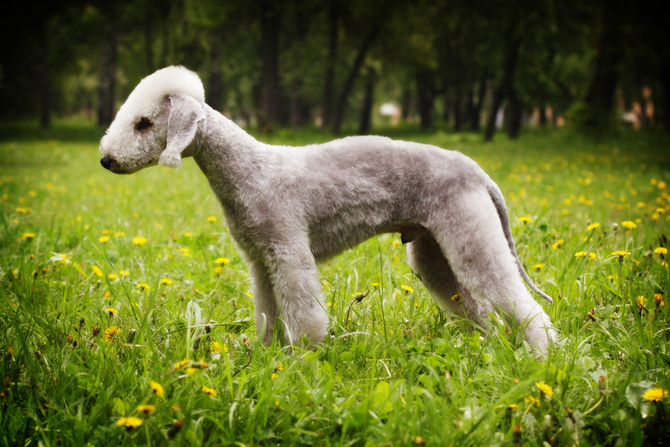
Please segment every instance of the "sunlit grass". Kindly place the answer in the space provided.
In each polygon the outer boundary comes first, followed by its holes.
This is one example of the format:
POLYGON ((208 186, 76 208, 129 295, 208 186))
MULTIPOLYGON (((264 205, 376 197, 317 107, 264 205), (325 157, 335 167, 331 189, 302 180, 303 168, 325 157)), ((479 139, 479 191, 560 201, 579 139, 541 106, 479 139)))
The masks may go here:
MULTIPOLYGON (((191 160, 178 172, 160 166, 131 176, 115 176, 100 168, 96 143, 54 140, 2 142, 0 146, 0 444, 164 444, 169 438, 184 444, 306 445, 392 445, 604 444, 666 441, 670 371, 667 242, 670 214, 668 140, 654 135, 622 134, 597 143, 569 133, 531 134, 516 142, 481 143, 479 136, 440 133, 401 137, 463 151, 478 161, 505 193, 519 256, 535 282, 556 300, 554 305, 543 304, 563 337, 541 364, 523 342, 519 329, 496 322, 485 338, 473 324, 441 315, 425 289, 406 264, 404 248, 394 235, 382 235, 322 265, 321 276, 332 328, 325 345, 315 351, 287 351, 277 343, 263 348, 255 336, 251 292, 245 267, 226 230, 224 219, 205 179, 191 160)), ((266 140, 284 144, 306 144, 329 139, 316 133, 285 132, 266 140)))

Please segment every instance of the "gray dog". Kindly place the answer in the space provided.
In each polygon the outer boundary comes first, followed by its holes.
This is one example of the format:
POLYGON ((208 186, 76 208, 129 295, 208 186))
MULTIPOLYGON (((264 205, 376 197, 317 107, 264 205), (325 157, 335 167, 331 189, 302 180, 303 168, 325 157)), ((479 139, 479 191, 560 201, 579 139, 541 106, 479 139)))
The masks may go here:
POLYGON ((183 157, 193 157, 222 205, 229 230, 250 269, 253 286, 257 330, 265 343, 271 341, 274 326, 282 320, 287 343, 320 343, 327 333, 328 321, 316 264, 381 233, 398 232, 406 245, 410 263, 441 307, 485 325, 491 313, 499 313, 525 327, 525 341, 543 353, 555 336, 550 319, 526 289, 522 277, 533 291, 552 301, 530 281, 516 254, 504 199, 497 185, 474 161, 461 154, 427 145, 372 136, 346 138, 323 144, 303 147, 271 146, 258 141, 205 103, 203 85, 196 74, 182 67, 167 67, 143 79, 130 95, 101 141, 102 165, 114 173, 129 174, 157 164, 179 168, 183 157), (451 299, 460 293, 460 300, 451 299))

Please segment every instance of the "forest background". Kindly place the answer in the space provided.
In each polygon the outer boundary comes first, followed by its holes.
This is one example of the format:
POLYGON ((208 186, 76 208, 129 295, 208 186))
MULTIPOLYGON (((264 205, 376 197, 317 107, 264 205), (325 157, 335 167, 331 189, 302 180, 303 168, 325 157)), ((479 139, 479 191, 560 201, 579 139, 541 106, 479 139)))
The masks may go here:
POLYGON ((65 0, 35 8, 26 1, 3 6, 0 22, 3 43, 0 49, 0 119, 38 118, 41 127, 49 127, 53 117, 81 116, 106 128, 118 107, 141 78, 162 67, 179 63, 198 72, 205 83, 208 104, 240 122, 266 133, 280 126, 316 126, 334 133, 370 133, 373 123, 419 122, 422 131, 437 128, 481 132, 488 141, 502 123, 510 138, 516 138, 524 124, 560 125, 567 121, 583 128, 608 128, 622 120, 636 127, 670 127, 670 32, 659 2, 518 0, 442 1, 438 0, 388 1, 315 0, 267 1, 155 0, 105 1, 65 0), (379 105, 390 102, 396 105, 389 116, 380 115, 379 105))

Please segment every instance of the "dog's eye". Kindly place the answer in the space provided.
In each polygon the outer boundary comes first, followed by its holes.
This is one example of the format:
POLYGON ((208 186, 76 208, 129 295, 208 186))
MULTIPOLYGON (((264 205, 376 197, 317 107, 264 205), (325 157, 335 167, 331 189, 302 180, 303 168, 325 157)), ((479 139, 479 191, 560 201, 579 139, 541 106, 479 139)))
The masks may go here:
POLYGON ((135 125, 135 129, 139 131, 144 131, 150 128, 153 124, 148 118, 144 117, 142 117, 135 125))

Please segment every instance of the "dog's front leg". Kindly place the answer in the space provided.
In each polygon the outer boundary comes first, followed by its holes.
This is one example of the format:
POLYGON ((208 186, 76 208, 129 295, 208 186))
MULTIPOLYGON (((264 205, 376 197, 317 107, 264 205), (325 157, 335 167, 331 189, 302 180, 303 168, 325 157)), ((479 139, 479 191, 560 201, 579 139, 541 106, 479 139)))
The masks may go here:
POLYGON ((272 284, 267 269, 263 263, 259 261, 249 262, 249 267, 251 278, 253 295, 255 310, 255 321, 257 334, 264 344, 269 345, 272 340, 274 328, 277 316, 277 307, 272 284))
POLYGON ((324 340, 328 326, 328 315, 325 309, 315 260, 307 243, 299 245, 292 240, 290 246, 284 246, 279 249, 273 250, 267 265, 273 287, 277 308, 284 324, 284 336, 287 343, 294 345, 307 345, 320 343, 324 340))

